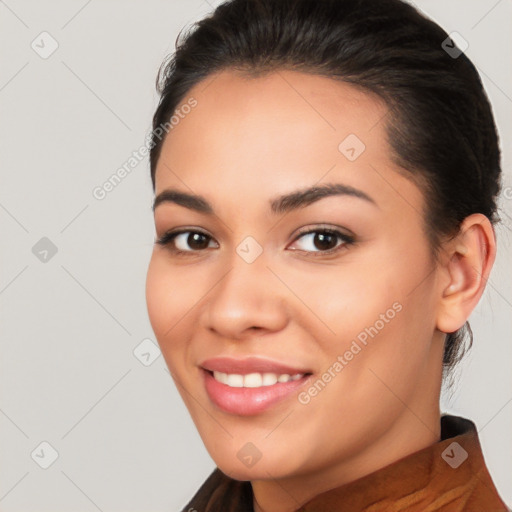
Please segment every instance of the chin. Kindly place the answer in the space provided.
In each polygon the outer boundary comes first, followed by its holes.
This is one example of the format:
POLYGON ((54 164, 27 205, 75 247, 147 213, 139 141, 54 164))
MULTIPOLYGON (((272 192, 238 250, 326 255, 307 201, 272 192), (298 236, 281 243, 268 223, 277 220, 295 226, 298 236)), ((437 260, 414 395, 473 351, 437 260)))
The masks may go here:
POLYGON ((222 472, 234 479, 242 481, 255 480, 266 480, 270 479, 283 478, 300 472, 305 461, 295 460, 291 460, 289 454, 270 448, 263 448, 259 453, 251 447, 245 446, 235 451, 227 450, 219 454, 212 454, 220 456, 212 456, 213 460, 222 472), (252 461, 249 457, 252 452, 252 461))
POLYGON ((281 478, 286 476, 286 474, 281 474, 282 469, 277 465, 269 465, 260 460, 251 468, 240 468, 241 464, 217 464, 217 465, 221 471, 230 477, 236 480, 243 481, 268 480, 268 479, 281 478))

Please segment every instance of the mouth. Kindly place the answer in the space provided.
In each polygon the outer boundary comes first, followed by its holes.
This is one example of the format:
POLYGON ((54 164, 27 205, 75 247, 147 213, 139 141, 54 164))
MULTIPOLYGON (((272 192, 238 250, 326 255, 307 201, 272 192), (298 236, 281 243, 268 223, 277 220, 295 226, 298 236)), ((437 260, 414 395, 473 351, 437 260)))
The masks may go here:
POLYGON ((243 416, 255 415, 266 411, 279 402, 292 398, 296 392, 310 380, 312 372, 306 369, 293 368, 273 361, 253 357, 242 360, 237 360, 229 358, 218 358, 205 361, 200 365, 204 384, 208 397, 214 405, 223 411, 231 414, 243 416))

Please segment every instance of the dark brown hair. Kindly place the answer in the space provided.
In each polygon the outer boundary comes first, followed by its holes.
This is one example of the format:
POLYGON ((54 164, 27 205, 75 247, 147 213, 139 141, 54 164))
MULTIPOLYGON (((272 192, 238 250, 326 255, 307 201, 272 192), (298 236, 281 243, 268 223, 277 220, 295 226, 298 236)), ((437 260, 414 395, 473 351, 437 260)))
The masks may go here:
MULTIPOLYGON (((176 52, 164 61, 157 76, 157 89, 161 96, 154 116, 150 156, 151 175, 154 189, 156 167, 164 138, 155 134, 171 117, 192 87, 213 73, 229 68, 254 76, 282 69, 301 71, 344 81, 382 98, 388 106, 386 130, 395 163, 420 185, 426 197, 425 226, 433 251, 437 255, 442 237, 456 235, 465 217, 473 213, 482 213, 494 223, 498 221, 496 199, 500 189, 500 152, 497 132, 490 104, 475 66, 452 42, 445 31, 410 5, 400 0, 230 0, 218 6, 212 14, 194 25, 184 36, 180 33, 176 42, 176 52), (446 40, 454 52, 446 52, 446 40)), ((467 321, 464 327, 447 335, 443 362, 445 370, 450 370, 472 344, 472 334, 467 321)))

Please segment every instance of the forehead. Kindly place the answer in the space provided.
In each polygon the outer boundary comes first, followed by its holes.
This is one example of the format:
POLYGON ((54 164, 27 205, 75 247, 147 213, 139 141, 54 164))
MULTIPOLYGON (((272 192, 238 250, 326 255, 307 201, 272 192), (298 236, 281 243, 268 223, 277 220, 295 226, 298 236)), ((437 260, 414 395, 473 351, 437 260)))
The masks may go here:
MULTIPOLYGON (((386 196, 383 186, 386 180, 403 180, 392 161, 385 128, 387 106, 376 96, 344 82, 316 75, 283 70, 258 77, 250 77, 233 70, 225 70, 208 77, 190 90, 176 110, 180 121, 174 125, 165 139, 156 172, 156 193, 170 186, 183 186, 213 195, 224 193, 227 187, 249 197, 257 193, 270 197, 281 191, 308 186, 321 181, 338 182, 386 196), (192 99, 196 101, 194 108, 179 110, 192 99)), ((408 184, 398 183, 399 188, 408 184)))
POLYGON ((318 142, 318 138, 323 138, 326 145, 333 144, 337 150, 336 142, 351 134, 355 134, 376 149, 383 149, 384 119, 387 113, 387 108, 383 101, 375 95, 342 81, 316 75, 284 70, 272 72, 263 76, 251 77, 234 70, 224 70, 210 76, 190 89, 176 110, 179 115, 173 117, 179 124, 172 127, 171 132, 176 145, 183 143, 193 130, 196 139, 202 141, 204 137, 213 142, 227 136, 241 140, 248 135, 244 130, 251 130, 251 138, 255 143, 265 141, 267 148, 278 133, 277 145, 284 139, 291 143, 295 137, 318 134, 312 142, 318 142), (192 97, 197 104, 192 110, 185 105, 192 97), (186 115, 181 112, 184 106, 188 109, 186 115), (283 126, 288 129, 283 133, 283 126))

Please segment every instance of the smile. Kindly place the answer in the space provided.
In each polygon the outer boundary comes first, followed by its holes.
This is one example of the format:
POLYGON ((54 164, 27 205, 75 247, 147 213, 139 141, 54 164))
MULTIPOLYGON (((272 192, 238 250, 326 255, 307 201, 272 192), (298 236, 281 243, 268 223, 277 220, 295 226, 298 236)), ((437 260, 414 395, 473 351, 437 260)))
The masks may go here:
POLYGON ((274 385, 277 383, 284 383, 293 380, 300 380, 304 375, 299 373, 293 375, 287 374, 265 373, 252 373, 244 375, 238 374, 230 374, 217 371, 213 371, 213 376, 215 380, 230 387, 237 388, 243 387, 248 388, 254 388, 274 385))
POLYGON ((235 374, 229 374, 222 372, 215 372, 202 369, 204 388, 209 399, 214 406, 224 412, 239 416, 248 416, 260 414, 269 410, 278 403, 282 404, 288 399, 292 399, 305 387, 312 377, 312 373, 286 374, 265 373, 235 374))

